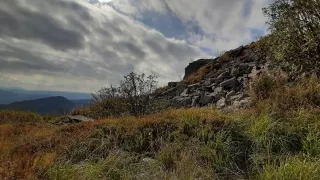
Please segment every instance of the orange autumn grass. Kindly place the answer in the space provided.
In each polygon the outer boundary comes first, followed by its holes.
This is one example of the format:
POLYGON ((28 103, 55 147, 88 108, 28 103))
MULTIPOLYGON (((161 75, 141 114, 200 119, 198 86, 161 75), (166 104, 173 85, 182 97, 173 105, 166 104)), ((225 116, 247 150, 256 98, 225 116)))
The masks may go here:
MULTIPOLYGON (((126 129, 125 133, 132 134, 139 128, 147 124, 155 124, 167 121, 174 122, 178 122, 187 116, 190 117, 201 118, 209 120, 224 120, 228 119, 228 115, 224 115, 213 109, 181 109, 177 110, 170 110, 161 113, 140 117, 130 117, 112 118, 101 120, 91 123, 84 123, 80 124, 59 126, 44 122, 13 122, 8 119, 15 119, 15 113, 10 113, 10 118, 6 113, 7 120, 0 125, 0 179, 8 178, 25 179, 31 179, 35 177, 40 178, 38 179, 44 178, 46 171, 54 162, 59 154, 63 151, 67 151, 71 144, 90 135, 90 134, 98 125, 115 125, 126 129)), ((3 117, 5 113, 4 111, 0 111, 0 117, 3 117)))

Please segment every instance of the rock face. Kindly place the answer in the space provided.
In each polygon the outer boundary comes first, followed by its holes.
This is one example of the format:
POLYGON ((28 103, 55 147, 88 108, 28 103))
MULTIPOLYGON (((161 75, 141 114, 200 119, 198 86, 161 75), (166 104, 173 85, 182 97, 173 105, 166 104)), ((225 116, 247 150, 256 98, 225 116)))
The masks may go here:
POLYGON ((245 108, 252 105, 252 101, 248 94, 245 90, 245 86, 251 81, 253 77, 259 75, 262 71, 267 70, 270 64, 265 62, 265 60, 259 60, 258 57, 248 46, 242 47, 226 52, 227 60, 222 57, 219 57, 215 59, 201 59, 189 64, 185 69, 185 78, 189 76, 203 66, 207 64, 211 66, 211 70, 200 82, 193 84, 187 84, 183 82, 171 82, 168 84, 170 88, 168 91, 161 94, 160 98, 168 99, 173 101, 173 104, 186 107, 196 107, 200 106, 214 105, 218 108, 222 108, 231 107, 237 109, 245 108))
POLYGON ((200 59, 198 60, 193 62, 188 65, 185 69, 185 74, 184 79, 185 79, 191 75, 191 74, 195 72, 201 67, 207 64, 213 60, 211 59, 200 59))

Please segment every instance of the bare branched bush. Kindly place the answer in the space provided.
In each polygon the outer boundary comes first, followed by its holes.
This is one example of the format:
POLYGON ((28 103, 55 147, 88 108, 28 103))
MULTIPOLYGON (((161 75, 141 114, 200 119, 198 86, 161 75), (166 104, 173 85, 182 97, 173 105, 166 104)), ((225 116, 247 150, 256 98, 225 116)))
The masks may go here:
POLYGON ((157 85, 156 76, 152 75, 147 76, 144 74, 139 74, 132 72, 125 76, 124 75, 124 79, 120 82, 119 86, 113 86, 101 88, 97 93, 92 95, 92 100, 93 104, 90 109, 91 109, 89 114, 93 117, 100 118, 112 116, 118 116, 126 114, 130 114, 136 116, 138 116, 150 113, 157 112, 165 107, 165 103, 152 97, 152 95, 157 89, 157 85))

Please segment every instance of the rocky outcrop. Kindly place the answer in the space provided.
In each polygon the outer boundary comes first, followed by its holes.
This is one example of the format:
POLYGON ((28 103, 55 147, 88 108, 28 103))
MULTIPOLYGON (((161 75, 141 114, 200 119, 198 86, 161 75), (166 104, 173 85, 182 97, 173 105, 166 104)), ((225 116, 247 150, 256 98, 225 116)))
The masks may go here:
POLYGON ((190 107, 214 105, 218 108, 223 108, 230 107, 238 109, 248 107, 252 105, 252 101, 247 92, 245 87, 255 76, 259 75, 262 71, 267 70, 270 64, 258 58, 258 56, 247 46, 242 46, 234 50, 226 52, 223 56, 215 59, 201 59, 188 65, 185 70, 185 78, 189 76, 200 68, 205 65, 209 65, 212 67, 210 71, 200 82, 192 84, 186 84, 184 81, 180 82, 171 82, 167 85, 171 88, 160 95, 160 98, 170 99, 176 106, 181 106, 190 107))
POLYGON ((185 75, 183 79, 185 79, 195 72, 201 67, 211 62, 213 60, 211 59, 200 59, 198 60, 193 62, 188 65, 185 69, 185 75))

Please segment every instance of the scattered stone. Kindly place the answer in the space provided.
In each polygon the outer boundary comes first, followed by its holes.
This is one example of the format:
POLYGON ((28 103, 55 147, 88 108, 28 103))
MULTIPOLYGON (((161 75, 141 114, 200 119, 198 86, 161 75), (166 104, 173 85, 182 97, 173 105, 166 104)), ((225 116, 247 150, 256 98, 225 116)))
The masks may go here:
POLYGON ((226 99, 224 98, 222 98, 216 102, 216 107, 220 109, 226 107, 226 99))

